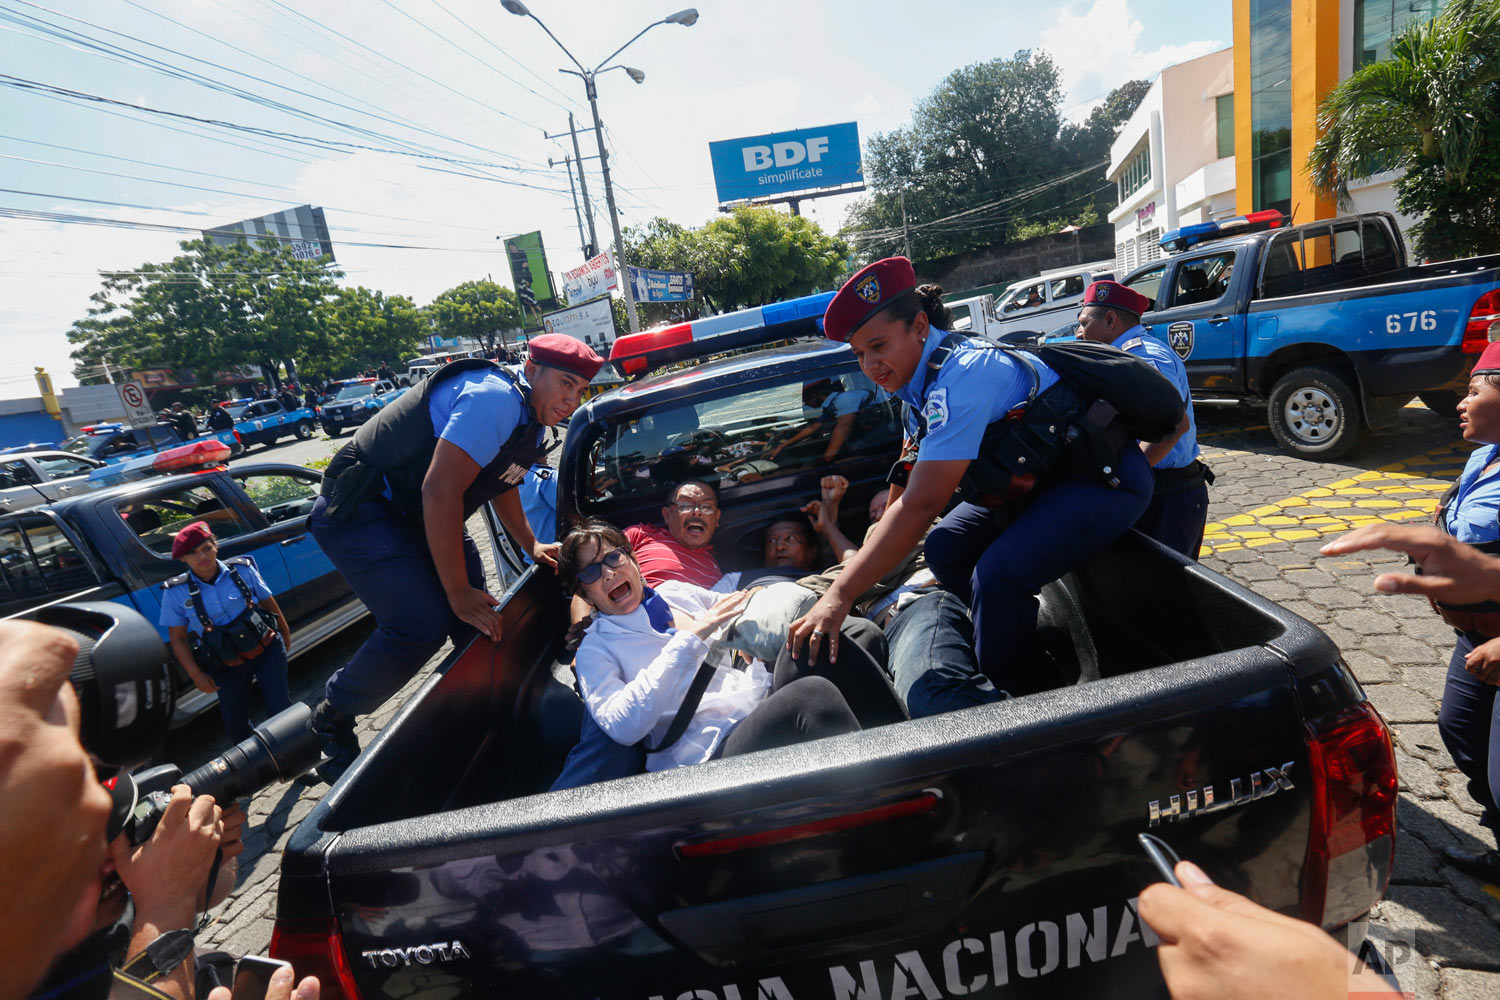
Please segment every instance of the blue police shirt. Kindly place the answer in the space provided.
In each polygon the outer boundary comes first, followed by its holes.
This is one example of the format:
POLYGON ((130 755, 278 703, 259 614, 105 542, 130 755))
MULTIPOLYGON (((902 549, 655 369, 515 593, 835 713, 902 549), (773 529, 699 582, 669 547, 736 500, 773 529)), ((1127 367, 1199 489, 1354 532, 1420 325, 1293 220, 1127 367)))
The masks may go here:
MULTIPOLYGON (((557 482, 555 470, 545 465, 533 465, 527 472, 522 482, 517 488, 527 520, 538 543, 549 544, 556 540, 557 512, 557 482)), ((525 561, 532 562, 528 554, 525 561)))
POLYGON ((482 468, 493 460, 518 425, 526 421, 526 399, 521 389, 501 373, 491 370, 477 370, 462 373, 447 379, 433 390, 429 399, 429 409, 435 436, 459 447, 482 468))
POLYGON ((1500 540, 1500 493, 1500 469, 1481 475, 1487 465, 1495 459, 1500 446, 1484 445, 1472 452, 1458 482, 1458 491, 1446 509, 1444 519, 1447 532, 1460 541, 1471 544, 1481 544, 1500 540))
MULTIPOLYGON (((217 575, 209 582, 198 580, 203 607, 213 624, 217 626, 227 625, 246 610, 246 601, 232 578, 224 561, 220 560, 217 564, 217 575)), ((191 603, 189 586, 184 576, 183 582, 174 584, 170 581, 164 586, 158 624, 164 627, 185 627, 193 634, 203 634, 202 624, 191 603)), ((274 597, 252 560, 248 563, 236 563, 234 568, 257 602, 274 597)))
POLYGON ((1029 397, 1034 371, 1039 377, 1038 394, 1059 381, 1057 375, 1035 358, 1033 366, 1000 349, 983 347, 968 339, 955 349, 932 380, 925 397, 921 394, 929 357, 949 333, 934 326, 929 333, 919 364, 911 380, 894 394, 926 418, 928 431, 919 448, 917 460, 971 460, 977 457, 985 429, 1029 397))
POLYGON ((1185 365, 1177 353, 1159 339, 1147 333, 1142 325, 1138 324, 1124 332, 1112 345, 1154 365, 1174 386, 1185 403, 1189 424, 1187 431, 1182 435, 1163 459, 1155 464, 1155 468, 1174 469, 1186 467, 1196 460, 1200 453, 1196 438, 1196 426, 1185 365))

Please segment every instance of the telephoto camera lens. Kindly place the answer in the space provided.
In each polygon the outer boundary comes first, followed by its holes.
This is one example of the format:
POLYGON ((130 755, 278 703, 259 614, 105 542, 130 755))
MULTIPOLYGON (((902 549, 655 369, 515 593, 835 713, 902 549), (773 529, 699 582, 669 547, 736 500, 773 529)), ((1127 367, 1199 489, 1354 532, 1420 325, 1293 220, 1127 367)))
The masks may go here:
POLYGON ((321 759, 321 741, 310 728, 311 710, 305 703, 297 703, 255 728, 251 736, 183 777, 181 782, 192 789, 194 795, 211 795, 222 806, 237 798, 254 794, 276 781, 290 781, 308 770, 321 759))
POLYGON ((80 742, 98 762, 112 768, 128 768, 149 759, 160 747, 169 728, 174 706, 172 675, 165 646, 154 625, 135 610, 111 602, 75 602, 45 607, 22 617, 65 631, 78 642, 79 651, 69 677, 80 704, 80 742))

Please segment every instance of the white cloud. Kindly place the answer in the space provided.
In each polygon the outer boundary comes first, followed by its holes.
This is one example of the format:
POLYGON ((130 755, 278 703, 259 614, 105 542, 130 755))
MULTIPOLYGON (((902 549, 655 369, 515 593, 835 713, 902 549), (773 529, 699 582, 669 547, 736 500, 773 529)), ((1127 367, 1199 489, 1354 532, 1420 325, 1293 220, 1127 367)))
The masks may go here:
POLYGON ((1087 10, 1078 14, 1066 9, 1059 11, 1056 22, 1042 33, 1039 47, 1050 55, 1060 70, 1066 117, 1073 121, 1084 119, 1111 90, 1130 79, 1152 79, 1164 68, 1224 48, 1228 43, 1211 39, 1180 44, 1143 47, 1144 25, 1131 14, 1127 0, 1095 0, 1087 10))

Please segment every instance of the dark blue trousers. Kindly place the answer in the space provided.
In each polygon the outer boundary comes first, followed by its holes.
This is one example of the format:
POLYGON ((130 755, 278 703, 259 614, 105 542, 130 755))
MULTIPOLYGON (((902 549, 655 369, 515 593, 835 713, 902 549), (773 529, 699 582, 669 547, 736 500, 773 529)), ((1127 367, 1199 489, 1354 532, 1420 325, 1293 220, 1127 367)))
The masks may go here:
POLYGON ((1496 699, 1497 687, 1479 681, 1464 668, 1465 659, 1475 645, 1467 635, 1460 634, 1450 661, 1439 718, 1441 736, 1458 769, 1466 776, 1468 793, 1484 810, 1479 822, 1500 840, 1500 700, 1496 699))
POLYGON ((1093 477, 1075 476, 1062 479, 1039 491, 1020 515, 1008 524, 998 518, 996 510, 967 503, 958 504, 926 537, 925 550, 928 565, 940 583, 969 604, 975 627, 975 651, 980 669, 996 684, 1005 687, 1031 657, 1038 611, 1037 594, 1042 586, 1079 567, 1113 543, 1138 520, 1150 501, 1155 481, 1143 455, 1133 446, 1122 451, 1117 468, 1121 486, 1112 489, 1093 477))
POLYGON ((1192 560, 1197 561, 1203 540, 1209 500, 1207 484, 1199 484, 1197 487, 1168 495, 1154 494, 1145 511, 1135 525, 1136 529, 1192 560))
POLYGON ((289 689, 287 651, 282 638, 277 638, 258 658, 239 666, 205 671, 218 687, 219 709, 225 729, 230 741, 237 743, 251 735, 252 694, 251 689, 252 678, 259 687, 265 703, 268 718, 292 706, 289 689))
MULTIPOLYGON (((319 497, 308 520, 309 531, 376 620, 375 631, 347 663, 326 681, 325 696, 337 711, 352 717, 373 711, 409 680, 451 635, 457 645, 474 631, 452 613, 420 527, 395 515, 383 500, 360 503, 351 522, 336 521, 326 516, 326 498, 319 497)), ((484 587, 484 573, 476 545, 465 535, 464 546, 469 582, 478 589, 484 587)))

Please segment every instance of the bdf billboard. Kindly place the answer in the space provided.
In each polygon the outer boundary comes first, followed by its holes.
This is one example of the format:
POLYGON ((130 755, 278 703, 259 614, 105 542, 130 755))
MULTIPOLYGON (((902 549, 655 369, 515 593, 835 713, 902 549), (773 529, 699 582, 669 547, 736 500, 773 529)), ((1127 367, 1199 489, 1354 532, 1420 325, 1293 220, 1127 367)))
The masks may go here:
POLYGON ((713 142, 709 146, 718 199, 721 203, 761 198, 794 192, 863 183, 857 123, 849 123, 713 142))

